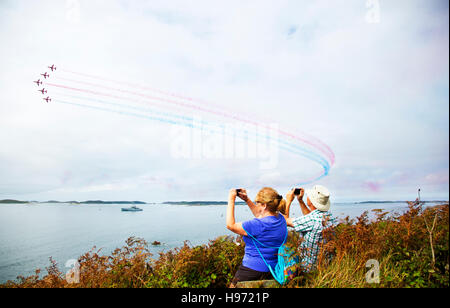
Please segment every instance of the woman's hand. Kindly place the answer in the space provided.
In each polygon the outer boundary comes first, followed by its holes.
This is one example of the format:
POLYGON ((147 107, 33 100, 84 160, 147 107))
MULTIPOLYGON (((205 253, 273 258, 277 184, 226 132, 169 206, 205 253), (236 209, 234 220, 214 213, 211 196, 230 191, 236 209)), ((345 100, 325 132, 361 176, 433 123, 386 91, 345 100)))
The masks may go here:
POLYGON ((247 202, 248 198, 248 197, 247 193, 245 189, 240 189, 240 190, 237 194, 238 197, 244 201, 247 202))
POLYGON ((292 203, 295 197, 294 191, 296 190, 294 189, 290 190, 286 195, 286 201, 288 204, 292 203))
POLYGON ((237 195, 237 193, 236 189, 231 189, 229 192, 229 199, 227 208, 226 219, 226 223, 227 229, 228 229, 233 232, 240 235, 247 235, 247 234, 243 228, 241 223, 236 223, 235 220, 235 216, 234 212, 235 208, 235 199, 237 195))
POLYGON ((284 213, 282 213, 285 218, 289 218, 290 207, 295 197, 294 190, 295 192, 295 189, 291 189, 286 195, 286 203, 284 211, 284 213))
POLYGON ((236 189, 231 189, 229 192, 229 200, 235 200, 236 196, 237 196, 237 192, 236 189))

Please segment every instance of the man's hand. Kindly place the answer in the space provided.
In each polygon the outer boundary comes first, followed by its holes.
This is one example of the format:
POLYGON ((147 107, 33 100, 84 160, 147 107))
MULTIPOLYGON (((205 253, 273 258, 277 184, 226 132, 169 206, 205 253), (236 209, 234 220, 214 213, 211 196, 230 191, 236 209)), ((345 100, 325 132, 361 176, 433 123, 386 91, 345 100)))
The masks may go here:
POLYGON ((304 189, 302 188, 300 188, 300 193, 297 197, 297 198, 299 202, 303 200, 304 193, 304 189))

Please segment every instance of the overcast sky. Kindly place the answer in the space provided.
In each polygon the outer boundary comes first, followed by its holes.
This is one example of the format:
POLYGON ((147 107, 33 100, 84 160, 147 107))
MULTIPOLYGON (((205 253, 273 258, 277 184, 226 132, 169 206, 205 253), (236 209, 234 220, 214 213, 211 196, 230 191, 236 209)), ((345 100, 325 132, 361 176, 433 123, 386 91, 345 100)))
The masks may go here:
MULTIPOLYGON (((449 199, 449 20, 447 0, 241 1, 99 1, 32 1, 2 0, 0 8, 0 199, 13 198, 24 200, 141 200, 149 202, 171 200, 226 200, 229 188, 248 187, 252 198, 262 186, 272 186, 284 195, 289 188, 323 173, 323 167, 310 158, 277 148, 272 168, 261 168, 262 157, 227 158, 175 157, 173 147, 186 132, 175 125, 138 117, 54 102, 45 103, 33 82, 54 63, 58 70, 49 78, 76 78, 81 82, 89 79, 70 75, 68 70, 124 81, 113 85, 122 89, 132 83, 186 96, 203 105, 235 112, 259 123, 276 125, 295 134, 316 138, 332 149, 335 158, 328 175, 306 186, 321 184, 328 187, 334 201, 367 200, 402 200, 415 198, 420 186, 423 199, 449 199)), ((168 104, 159 106, 162 111, 209 121, 228 122, 209 113, 200 113, 168 104)), ((55 99, 70 94, 67 90, 49 89, 49 95, 55 99)), ((66 96, 67 103, 76 100, 66 96)), ((219 134, 211 140, 221 140, 219 134)))

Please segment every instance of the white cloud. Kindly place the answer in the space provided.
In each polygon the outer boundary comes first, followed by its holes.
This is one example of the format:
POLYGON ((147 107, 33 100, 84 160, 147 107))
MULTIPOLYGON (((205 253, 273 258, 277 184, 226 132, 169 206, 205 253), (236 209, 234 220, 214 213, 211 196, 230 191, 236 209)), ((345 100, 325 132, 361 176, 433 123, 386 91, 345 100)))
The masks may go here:
MULTIPOLYGON (((33 197, 45 196, 33 192, 45 190, 52 192, 83 187, 91 192, 121 187, 123 195, 135 200, 134 180, 138 184, 141 176, 155 176, 168 181, 159 192, 141 193, 147 200, 168 198, 176 185, 180 196, 222 198, 220 192, 238 184, 249 185, 266 176, 253 169, 255 162, 233 160, 173 161, 169 158, 170 140, 166 138, 169 126, 141 119, 66 105, 44 104, 32 81, 51 62, 58 66, 183 94, 217 105, 259 121, 276 122, 319 138, 331 146, 336 155, 336 165, 324 182, 342 189, 341 183, 355 178, 358 183, 374 180, 370 170, 379 170, 377 180, 388 178, 393 169, 403 173, 411 169, 417 179, 448 168, 448 7, 443 10, 437 2, 403 1, 389 2, 381 1, 381 21, 378 25, 365 23, 365 1, 307 2, 289 1, 228 2, 190 1, 80 1, 79 23, 67 19, 67 8, 62 0, 33 2, 17 1, 0 3, 0 65, 0 142, 5 146, 0 151, 0 186, 3 194, 33 193, 33 197)), ((319 165, 280 151, 280 178, 269 176, 267 185, 291 186, 288 182, 310 177, 320 171, 319 165)), ((192 116, 192 112, 173 105, 164 109, 192 116)))

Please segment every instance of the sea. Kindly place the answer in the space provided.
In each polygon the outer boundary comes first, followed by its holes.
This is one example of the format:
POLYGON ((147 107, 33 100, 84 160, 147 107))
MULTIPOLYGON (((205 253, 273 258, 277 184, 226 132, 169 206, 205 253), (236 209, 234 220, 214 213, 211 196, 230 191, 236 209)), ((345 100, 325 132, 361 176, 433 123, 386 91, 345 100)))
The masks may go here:
MULTIPOLYGON (((158 203, 137 205, 144 211, 136 212, 124 212, 121 208, 130 206, 122 204, 83 204, 61 203, 28 203, 24 204, 0 204, 0 284, 10 280, 16 280, 17 276, 30 276, 39 268, 45 273, 45 268, 50 265, 49 257, 56 261, 61 272, 69 271, 70 260, 77 259, 95 246, 103 254, 108 255, 116 248, 124 246, 127 239, 132 236, 142 238, 149 243, 149 249, 155 259, 160 253, 182 246, 185 241, 192 246, 204 244, 220 236, 235 235, 226 229, 226 204, 172 204, 158 203), (154 246, 150 244, 156 240, 162 245, 154 246)), ((369 217, 373 217, 372 209, 380 209, 399 214, 407 210, 407 204, 403 202, 333 203, 330 211, 339 219, 348 216, 352 218, 359 216, 365 211, 369 211, 369 217)), ((237 222, 252 219, 253 215, 245 204, 236 204, 235 215, 237 222)), ((291 208, 291 218, 302 214, 295 200, 291 208)))

